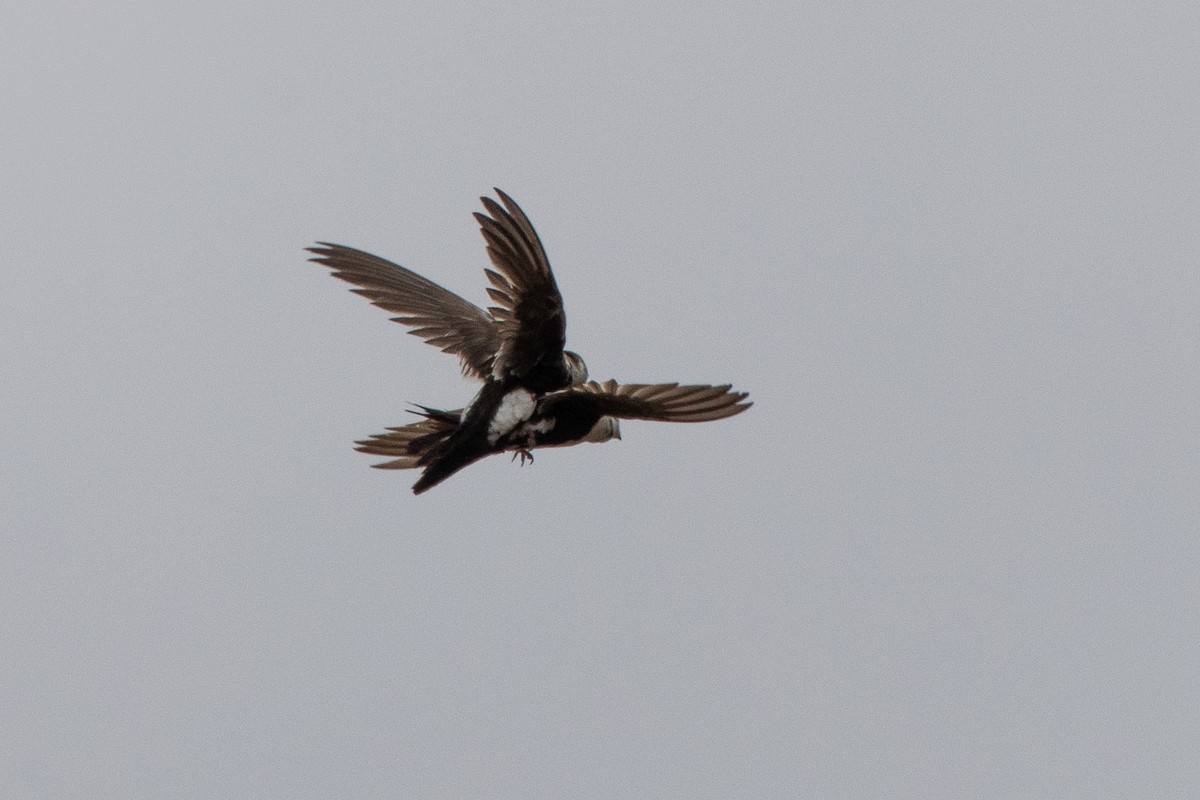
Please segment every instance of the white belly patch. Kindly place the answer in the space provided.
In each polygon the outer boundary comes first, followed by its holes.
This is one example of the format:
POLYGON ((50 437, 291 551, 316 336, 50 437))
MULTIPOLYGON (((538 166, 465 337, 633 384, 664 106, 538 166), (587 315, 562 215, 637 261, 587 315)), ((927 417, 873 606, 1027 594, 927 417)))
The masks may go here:
POLYGON ((488 428, 488 441, 490 445, 495 445, 498 440, 508 434, 532 415, 536 404, 533 393, 527 390, 519 388, 511 391, 504 396, 491 419, 488 428))

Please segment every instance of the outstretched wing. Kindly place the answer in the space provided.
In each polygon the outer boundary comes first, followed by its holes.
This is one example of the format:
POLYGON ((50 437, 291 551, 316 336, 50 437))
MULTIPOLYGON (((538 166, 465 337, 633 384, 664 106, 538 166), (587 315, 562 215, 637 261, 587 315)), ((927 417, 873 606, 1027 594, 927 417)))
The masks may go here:
POLYGON ((480 198, 488 214, 474 213, 485 239, 489 257, 495 269, 484 269, 492 286, 486 291, 497 305, 488 309, 501 329, 501 340, 493 367, 496 377, 525 375, 546 357, 559 358, 565 345, 565 317, 562 300, 542 244, 531 223, 519 206, 505 192, 495 189, 503 206, 488 197, 480 198))
POLYGON ((747 393, 731 391, 731 385, 681 385, 676 383, 656 384, 619 384, 612 379, 603 383, 591 382, 578 386, 574 386, 546 396, 547 414, 552 414, 552 405, 562 402, 591 402, 600 415, 622 418, 675 422, 700 422, 722 419, 745 411, 752 403, 746 401, 747 393))
POLYGON ((388 428, 386 433, 372 435, 369 439, 355 441, 357 451, 375 455, 391 457, 395 460, 371 465, 383 469, 404 469, 422 466, 421 457, 434 445, 445 439, 457 428, 461 415, 461 410, 451 411, 441 411, 420 406, 421 411, 412 412, 424 417, 421 421, 400 427, 388 428))
POLYGON ((484 310, 416 273, 384 259, 347 246, 319 241, 319 246, 306 249, 315 256, 309 260, 331 268, 334 276, 360 287, 350 290, 365 297, 378 307, 400 315, 392 319, 412 328, 410 333, 460 358, 464 373, 485 381, 492 370, 493 360, 502 342, 501 326, 484 310))

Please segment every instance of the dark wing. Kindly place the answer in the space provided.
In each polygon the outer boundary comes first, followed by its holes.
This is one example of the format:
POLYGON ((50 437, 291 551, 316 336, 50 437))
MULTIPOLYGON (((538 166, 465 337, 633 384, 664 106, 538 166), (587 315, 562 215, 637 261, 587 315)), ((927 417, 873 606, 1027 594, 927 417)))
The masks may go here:
POLYGON ((485 381, 491 372, 495 355, 501 344, 501 329, 487 312, 429 280, 401 266, 357 249, 319 241, 320 246, 306 249, 315 256, 309 260, 332 268, 334 276, 362 288, 351 289, 387 311, 399 314, 394 320, 412 328, 409 332, 460 358, 464 373, 485 381))
POLYGON ((547 414, 553 414, 552 408, 555 403, 587 400, 592 401, 601 415, 630 419, 640 419, 673 422, 699 422, 717 420, 739 414, 753 404, 745 401, 747 393, 729 391, 732 385, 680 385, 676 383, 658 384, 619 384, 612 379, 603 383, 592 382, 562 390, 546 396, 547 414))
POLYGON ((496 376, 523 376, 547 356, 559 357, 565 345, 565 316, 561 297, 543 247, 531 223, 517 204, 503 192, 495 189, 504 207, 487 197, 480 198, 489 215, 474 213, 487 245, 487 252, 496 270, 484 269, 492 286, 486 291, 497 305, 488 309, 501 328, 501 341, 494 366, 496 376))
POLYGON ((386 433, 373 435, 368 439, 355 442, 357 451, 375 455, 391 457, 395 460, 371 465, 383 469, 404 469, 422 466, 421 457, 434 445, 444 440, 458 427, 461 411, 441 411, 420 407, 422 411, 414 412, 424 417, 421 421, 404 426, 387 429, 386 433))

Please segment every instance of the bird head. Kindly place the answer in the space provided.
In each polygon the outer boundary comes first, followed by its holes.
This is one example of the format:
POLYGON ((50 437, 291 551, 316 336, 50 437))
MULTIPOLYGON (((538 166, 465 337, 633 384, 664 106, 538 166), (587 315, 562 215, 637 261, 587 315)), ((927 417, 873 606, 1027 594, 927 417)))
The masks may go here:
POLYGON ((578 354, 571 351, 564 351, 563 356, 571 381, 571 385, 580 385, 587 381, 588 377, 588 370, 586 365, 582 358, 578 354))
POLYGON ((584 438, 583 441, 594 443, 600 443, 615 439, 620 440, 621 437, 618 418, 607 416, 602 416, 595 424, 589 432, 584 438))

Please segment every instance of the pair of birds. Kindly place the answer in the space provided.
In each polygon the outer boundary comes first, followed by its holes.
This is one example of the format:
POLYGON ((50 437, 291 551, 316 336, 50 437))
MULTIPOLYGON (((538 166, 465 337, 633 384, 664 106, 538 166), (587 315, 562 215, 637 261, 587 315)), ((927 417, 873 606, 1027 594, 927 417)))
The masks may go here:
POLYGON ((393 458, 373 466, 388 469, 424 468, 412 491, 419 495, 475 461, 493 454, 510 451, 524 463, 536 448, 621 439, 619 418, 683 422, 709 421, 732 416, 751 406, 745 393, 733 392, 730 385, 628 384, 589 382, 586 364, 578 354, 565 350, 565 317, 562 300, 542 243, 526 215, 508 195, 496 188, 499 203, 488 197, 480 198, 487 213, 475 213, 494 269, 485 269, 493 306, 486 311, 406 268, 354 248, 323 242, 309 249, 311 260, 331 268, 334 276, 359 287, 351 290, 397 316, 392 319, 411 328, 410 333, 460 358, 464 374, 484 383, 468 407, 450 412, 416 405, 421 420, 355 443, 358 451, 393 458))

